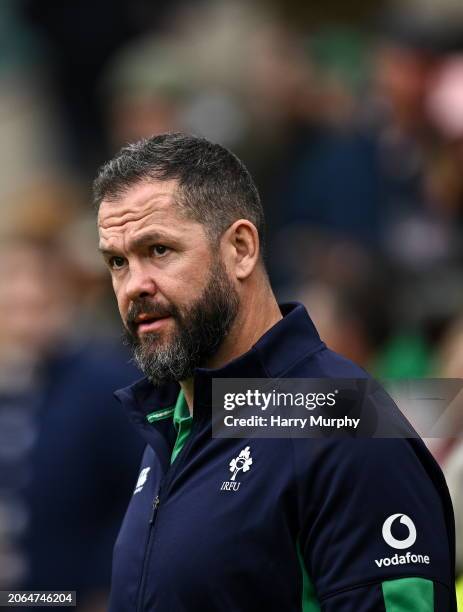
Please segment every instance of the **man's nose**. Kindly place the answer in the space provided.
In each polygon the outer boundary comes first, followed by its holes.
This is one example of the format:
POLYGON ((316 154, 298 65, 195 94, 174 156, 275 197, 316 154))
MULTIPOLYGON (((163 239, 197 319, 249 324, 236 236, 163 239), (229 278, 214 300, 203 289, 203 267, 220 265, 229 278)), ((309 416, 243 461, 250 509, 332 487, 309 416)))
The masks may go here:
POLYGON ((134 300, 143 297, 154 296, 157 291, 157 285, 149 272, 143 265, 136 265, 131 267, 125 289, 128 300, 134 300))

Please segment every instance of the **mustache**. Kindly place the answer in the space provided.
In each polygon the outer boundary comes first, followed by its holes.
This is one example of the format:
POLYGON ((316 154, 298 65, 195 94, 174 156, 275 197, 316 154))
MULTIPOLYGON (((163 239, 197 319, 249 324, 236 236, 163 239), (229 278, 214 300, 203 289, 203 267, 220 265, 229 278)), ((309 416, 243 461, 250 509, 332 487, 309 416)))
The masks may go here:
POLYGON ((133 333, 135 333, 137 328, 137 324, 136 320, 142 313, 156 318, 169 316, 176 317, 177 313, 176 309, 172 306, 167 306, 154 302, 149 298, 140 298, 137 300, 132 302, 127 313, 126 324, 129 330, 133 333))

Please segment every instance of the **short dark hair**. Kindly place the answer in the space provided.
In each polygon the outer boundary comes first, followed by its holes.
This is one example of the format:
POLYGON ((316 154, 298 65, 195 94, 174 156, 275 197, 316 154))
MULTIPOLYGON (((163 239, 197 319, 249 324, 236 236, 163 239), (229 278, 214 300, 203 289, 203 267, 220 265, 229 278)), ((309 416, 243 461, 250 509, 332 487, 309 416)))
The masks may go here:
POLYGON ((217 240, 228 227, 239 218, 248 219, 256 226, 261 244, 261 253, 264 245, 264 214, 258 191, 252 177, 242 161, 226 148, 199 137, 178 133, 167 133, 140 140, 122 148, 116 156, 101 167, 93 185, 94 204, 98 208, 103 199, 117 200, 133 185, 144 180, 164 180, 177 179, 179 186, 179 205, 189 217, 203 224, 211 240, 217 240))

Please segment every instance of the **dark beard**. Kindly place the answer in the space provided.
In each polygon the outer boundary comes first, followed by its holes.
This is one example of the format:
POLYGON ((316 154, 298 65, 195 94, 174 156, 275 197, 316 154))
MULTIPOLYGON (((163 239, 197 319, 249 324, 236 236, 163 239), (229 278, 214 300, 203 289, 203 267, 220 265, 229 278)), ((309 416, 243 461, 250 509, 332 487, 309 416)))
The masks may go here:
POLYGON ((128 329, 124 333, 125 342, 131 346, 136 364, 155 386, 168 382, 185 380, 191 377, 195 368, 205 366, 210 358, 215 354, 229 332, 238 312, 239 297, 227 274, 223 265, 219 260, 213 267, 207 284, 201 296, 186 309, 180 309, 172 304, 161 309, 151 302, 151 299, 141 298, 135 302, 128 314, 128 329), (160 333, 154 332, 144 334, 141 338, 137 335, 134 320, 142 311, 160 316, 170 315, 175 320, 177 329, 173 338, 162 342, 160 333))

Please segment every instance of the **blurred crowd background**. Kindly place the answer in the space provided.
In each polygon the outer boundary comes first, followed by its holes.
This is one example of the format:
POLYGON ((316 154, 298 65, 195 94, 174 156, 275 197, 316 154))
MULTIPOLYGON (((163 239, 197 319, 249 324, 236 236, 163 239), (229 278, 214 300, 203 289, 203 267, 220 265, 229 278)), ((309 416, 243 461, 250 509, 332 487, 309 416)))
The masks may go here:
MULTIPOLYGON (((110 392, 139 377, 120 343, 120 326, 107 274, 96 250, 96 231, 90 189, 97 167, 129 140, 177 129, 203 135, 232 149, 246 162, 262 194, 268 222, 266 259, 278 298, 304 301, 327 344, 382 378, 463 377, 463 6, 460 0, 329 0, 307 3, 296 0, 213 1, 85 0, 3 0, 0 7, 0 320, 0 588, 78 589, 80 610, 103 610, 108 586, 112 545, 135 481, 142 444, 110 392)), ((457 553, 458 571, 463 574, 463 442, 456 436, 429 440, 430 447, 445 471, 454 498, 458 532, 457 553)), ((453 413, 455 433, 462 430, 463 410, 457 406, 453 413)))

